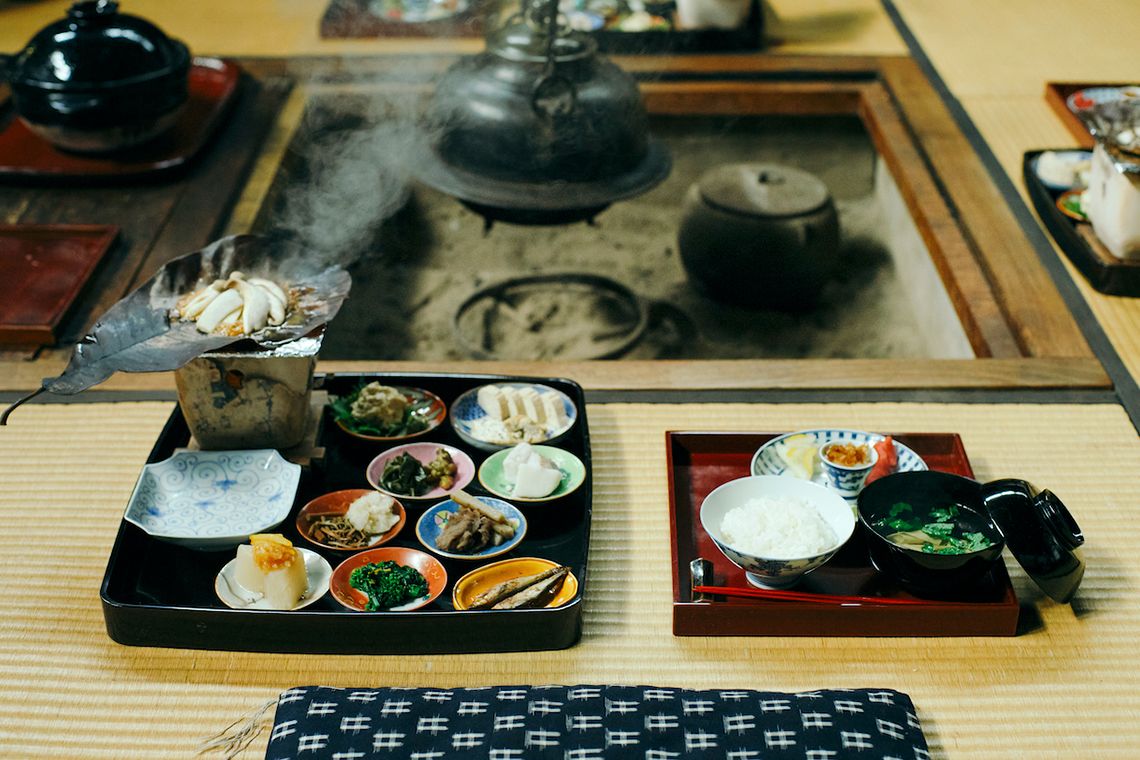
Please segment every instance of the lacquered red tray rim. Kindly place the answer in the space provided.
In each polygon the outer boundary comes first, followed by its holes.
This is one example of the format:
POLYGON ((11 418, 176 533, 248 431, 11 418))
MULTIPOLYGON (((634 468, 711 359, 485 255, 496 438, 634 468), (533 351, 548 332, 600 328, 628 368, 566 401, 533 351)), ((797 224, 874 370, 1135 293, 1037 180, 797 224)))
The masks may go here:
POLYGON ((49 237, 53 239, 70 240, 78 238, 90 238, 91 244, 84 247, 93 252, 85 260, 83 268, 74 272, 73 283, 66 295, 50 314, 45 313, 43 322, 0 322, 0 347, 27 348, 55 344, 57 337, 54 333, 75 303, 77 298, 101 262, 106 256, 120 233, 120 228, 115 225, 75 224, 2 224, 0 228, 0 237, 17 238, 49 237))
MULTIPOLYGON (((697 554, 692 533, 682 547, 677 518, 679 500, 675 451, 677 446, 695 441, 718 448, 705 448, 706 453, 751 454, 765 442, 792 431, 767 432, 733 431, 666 431, 665 438, 667 462, 672 571, 674 635, 914 636, 949 635, 1016 635, 1019 603, 1003 564, 998 562, 993 578, 1003 591, 1002 598, 995 602, 924 600, 924 604, 903 606, 871 603, 832 607, 807 602, 771 601, 735 598, 725 601, 693 601, 686 581, 688 564, 697 554), (927 615, 935 611, 954 613, 962 620, 951 621, 944 632, 930 631, 928 625, 888 628, 874 622, 872 614, 898 621, 916 613, 927 615), (822 629, 791 623, 792 613, 847 623, 846 627, 822 629), (966 613, 983 613, 987 619, 972 627, 966 613), (755 625, 747 620, 751 611, 765 613, 755 616, 755 625), (722 621, 729 630, 719 627, 722 621)), ((973 472, 959 435, 955 433, 896 433, 894 437, 912 448, 921 456, 930 443, 937 441, 951 446, 959 466, 945 470, 973 478, 973 472)), ((700 530, 699 521, 693 521, 693 531, 700 530)), ((715 564, 720 564, 717 557, 708 557, 715 564)))
MULTIPOLYGON (((241 78, 241 68, 236 62, 224 58, 195 57, 190 68, 190 85, 193 93, 196 82, 212 79, 217 81, 209 89, 217 91, 209 95, 209 105, 204 114, 205 118, 199 118, 195 123, 191 138, 180 144, 172 146, 170 152, 151 159, 134 161, 63 153, 51 148, 52 153, 61 157, 61 161, 55 164, 42 162, 22 163, 9 157, 0 156, 0 177, 48 179, 55 180, 91 178, 109 180, 159 174, 180 168, 197 156, 209 142, 233 101, 241 78)), ((0 146, 4 134, 11 131, 19 132, 21 140, 33 141, 41 145, 47 144, 13 116, 9 124, 0 134, 0 146)), ((0 99, 0 109, 6 109, 10 106, 5 99, 0 99)), ((183 114, 179 123, 191 119, 195 114, 183 114)))

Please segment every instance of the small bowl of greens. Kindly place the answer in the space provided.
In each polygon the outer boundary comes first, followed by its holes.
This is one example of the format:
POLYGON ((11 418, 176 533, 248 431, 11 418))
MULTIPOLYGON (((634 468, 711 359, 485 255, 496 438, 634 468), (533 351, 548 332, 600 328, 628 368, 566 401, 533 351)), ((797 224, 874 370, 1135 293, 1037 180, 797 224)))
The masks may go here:
POLYGON ((986 509, 982 495, 982 485, 971 479, 937 471, 918 471, 892 474, 870 484, 858 496, 858 518, 866 536, 872 564, 881 572, 896 579, 903 587, 921 595, 945 595, 968 591, 978 585, 1000 559, 1005 543, 1003 536, 986 509))
POLYGON ((330 581, 330 590, 335 599, 349 609, 365 612, 400 612, 414 610, 434 602, 447 585, 447 573, 439 560, 421 551, 403 547, 380 547, 353 555, 340 564, 333 572, 330 581))
POLYGON ((474 478, 476 469, 471 457, 458 448, 444 444, 429 442, 416 442, 399 445, 383 452, 372 460, 366 470, 366 477, 372 487, 403 502, 439 502, 453 493, 466 487, 474 478))
POLYGON ((348 435, 364 441, 384 443, 422 436, 436 429, 447 418, 447 407, 440 397, 424 389, 370 382, 361 384, 347 395, 334 398, 329 405, 335 424, 348 435))

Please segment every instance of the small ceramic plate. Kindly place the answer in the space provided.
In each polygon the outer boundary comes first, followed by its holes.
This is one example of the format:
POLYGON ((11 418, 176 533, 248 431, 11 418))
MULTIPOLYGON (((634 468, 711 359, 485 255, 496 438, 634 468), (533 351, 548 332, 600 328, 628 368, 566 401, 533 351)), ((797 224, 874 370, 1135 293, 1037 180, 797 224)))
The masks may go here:
POLYGON ((413 413, 427 424, 423 430, 412 433, 389 436, 376 435, 357 431, 351 424, 339 418, 333 418, 338 427, 348 435, 359 440, 378 443, 387 443, 425 436, 437 428, 447 416, 446 404, 436 395, 423 389, 395 385, 391 386, 402 394, 415 411, 413 413))
MULTIPOLYGON (((460 395, 451 406, 450 417, 452 425, 461 439, 468 444, 485 451, 495 451, 502 448, 515 445, 522 441, 512 436, 500 420, 489 417, 477 402, 478 386, 460 395)), ((567 423, 554 429, 546 429, 543 439, 529 443, 540 443, 553 441, 568 432, 577 421, 577 409, 569 397, 554 388, 539 384, 511 382, 496 382, 497 387, 519 389, 527 387, 535 389, 539 394, 553 393, 560 399, 567 418, 567 423)))
POLYGON ((1056 201, 1056 206, 1064 215, 1081 222, 1089 222, 1088 217, 1083 208, 1082 196, 1085 191, 1081 190, 1070 190, 1061 194, 1056 201))
MULTIPOLYGON (((807 436, 802 441, 798 439, 792 443, 815 448, 829 442, 838 442, 872 446, 884 439, 884 435, 847 429, 813 429, 789 433, 771 440, 759 448, 753 456, 750 470, 752 475, 774 475, 791 474, 788 464, 779 453, 795 436, 807 436)), ((929 469, 921 457, 911 449, 896 440, 894 444, 898 458, 895 472, 902 472, 929 469)), ((810 460, 812 468, 810 480, 825 486, 830 486, 817 456, 812 456, 810 460)), ((844 499, 853 504, 859 492, 839 492, 844 499)))
MULTIPOLYGON (((466 574, 455 583, 452 594, 452 601, 456 610, 467 610, 471 602, 479 596, 497 585, 515 578, 537 574, 558 566, 558 563, 543 558, 511 558, 480 567, 466 574)), ((560 607, 572 601, 578 595, 579 581, 571 571, 567 576, 557 595, 545 607, 550 608, 560 607)))
POLYGON ((286 461, 275 449, 226 451, 179 451, 166 460, 144 466, 123 518, 156 538, 200 550, 224 550, 245 542, 251 534, 268 532, 283 522, 291 511, 300 476, 301 466, 286 461))
POLYGON ((1066 103, 1071 112, 1078 114, 1091 109, 1100 104, 1140 97, 1140 85, 1122 87, 1095 87, 1083 89, 1072 94, 1066 99, 1066 103))
MULTIPOLYGON (((219 573, 215 582, 215 591, 220 600, 229 607, 235 609, 271 609, 262 595, 248 590, 237 582, 235 575, 237 558, 227 563, 219 573)), ((304 608, 321 598, 328 592, 332 570, 330 565, 323 557, 308 549, 296 547, 304 558, 308 584, 303 596, 293 610, 304 608)))
POLYGON ((1071 150, 1067 151, 1046 151, 1038 155, 1033 161, 1033 170, 1039 181, 1046 187, 1055 192, 1060 192, 1087 185, 1087 176, 1092 158, 1092 152, 1083 150, 1071 150), (1052 180, 1056 179, 1041 171, 1042 161, 1045 155, 1051 155, 1053 161, 1072 172, 1076 181, 1061 183, 1052 180), (1082 183, 1080 175, 1083 166, 1086 182, 1082 183))
POLYGON ((518 497, 513 494, 514 484, 504 475, 503 464, 513 449, 500 450, 486 459, 479 469, 478 478, 481 485, 488 491, 498 496, 520 502, 544 502, 554 500, 572 493, 584 483, 586 474, 585 466, 577 456, 570 452, 550 446, 537 445, 532 448, 540 455, 554 462, 563 475, 559 485, 551 494, 541 497, 518 497))
POLYGON ((419 442, 400 445, 383 452, 371 461, 366 470, 366 477, 372 487, 399 500, 414 502, 438 501, 453 492, 462 489, 473 480, 476 472, 474 463, 470 457, 460 449, 444 444, 429 442, 419 442), (379 484, 385 465, 393 458, 403 453, 407 453, 426 467, 435 458, 437 450, 442 448, 446 450, 457 467, 453 487, 446 489, 436 487, 418 496, 391 491, 379 484))
POLYGON ((447 558, 463 560, 481 560, 501 555, 510 551, 521 542, 527 531, 527 522, 525 516, 514 506, 497 498, 486 496, 475 496, 479 501, 500 511, 510 520, 517 523, 514 536, 500 544, 488 546, 478 552, 468 553, 450 552, 437 547, 436 541, 448 524, 450 518, 460 510, 460 506, 450 499, 427 509, 416 524, 416 533, 420 543, 432 552, 447 558))
POLYGON ((296 527, 301 536, 313 544, 329 550, 345 552, 353 552, 380 546, 392 540, 404 527, 406 520, 406 512, 399 500, 395 501, 394 507, 398 520, 386 533, 372 536, 372 542, 364 546, 350 547, 334 546, 316 539, 312 534, 312 519, 324 516, 341 516, 346 514, 352 503, 358 499, 374 492, 370 489, 348 489, 329 493, 313 499, 300 510, 296 519, 296 527))
POLYGON ((440 561, 423 551, 402 547, 382 547, 354 554, 344 561, 333 571, 329 590, 339 603, 352 610, 364 612, 368 600, 367 596, 350 585, 351 574, 354 570, 367 564, 393 561, 402 566, 409 566, 419 571, 428 583, 429 591, 427 595, 397 607, 390 608, 387 612, 399 612, 416 610, 429 604, 439 597, 447 584, 447 573, 440 561))

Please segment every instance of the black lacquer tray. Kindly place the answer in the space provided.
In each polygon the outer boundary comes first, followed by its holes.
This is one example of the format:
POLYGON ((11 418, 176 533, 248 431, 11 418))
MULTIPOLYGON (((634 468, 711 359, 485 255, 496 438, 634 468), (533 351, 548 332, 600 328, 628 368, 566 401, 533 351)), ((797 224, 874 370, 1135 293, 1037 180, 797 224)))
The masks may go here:
MULTIPOLYGON (((587 465, 587 477, 583 486, 557 501, 520 505, 530 524, 525 538, 511 553, 482 563, 441 559, 448 573, 448 586, 435 603, 415 611, 366 613, 345 610, 330 594, 303 609, 288 612, 228 609, 214 594, 214 578, 235 552, 200 552, 155 539, 123 520, 111 553, 100 592, 108 633, 113 640, 126 645, 291 653, 385 654, 390 653, 452 653, 564 649, 580 639, 592 505, 592 473, 585 401, 581 387, 571 380, 467 375, 400 375, 385 373, 319 375, 317 385, 333 395, 347 394, 363 380, 424 388, 440 396, 449 406, 463 391, 488 382, 524 380, 544 384, 566 393, 579 409, 573 429, 552 444, 573 452, 587 465), (456 611, 450 602, 453 582, 480 565, 511 557, 541 557, 570 566, 580 582, 577 597, 555 609, 456 611)), ((382 444, 366 445, 346 435, 334 424, 326 406, 316 442, 325 454, 304 469, 291 515, 278 530, 297 545, 313 549, 295 530, 295 515, 306 502, 323 493, 348 488, 369 488, 364 469, 373 457, 389 447, 382 444)), ((190 441, 190 433, 177 406, 149 455, 148 462, 162 461, 190 441)), ((489 454, 463 443, 447 421, 425 439, 462 448, 479 466, 489 454)), ((426 507, 405 503, 409 523, 389 545, 424 549, 416 540, 414 524, 426 507)), ((320 551, 335 569, 348 553, 320 551)), ((466 488, 474 494, 484 493, 476 479, 466 488)))
MULTIPOLYGON (((1104 294, 1136 297, 1140 296, 1140 261, 1126 261, 1114 257, 1097 238, 1090 224, 1067 217, 1055 205, 1060 193, 1047 188, 1036 175, 1035 160, 1044 150, 1025 152, 1023 159, 1023 175, 1029 195, 1040 218, 1064 254, 1096 290, 1104 294)), ((1074 150, 1069 148, 1056 150, 1074 150)))

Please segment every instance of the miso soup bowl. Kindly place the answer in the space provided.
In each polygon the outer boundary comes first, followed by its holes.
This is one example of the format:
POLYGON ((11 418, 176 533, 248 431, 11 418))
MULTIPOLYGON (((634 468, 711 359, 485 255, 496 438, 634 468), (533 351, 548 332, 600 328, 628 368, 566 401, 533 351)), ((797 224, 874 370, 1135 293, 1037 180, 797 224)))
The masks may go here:
POLYGON ((950 596, 967 592, 978 585, 1000 559, 1004 545, 1002 534, 990 517, 983 503, 981 484, 971 479, 938 471, 915 471, 888 475, 868 485, 857 497, 858 520, 866 538, 871 561, 878 570, 896 580, 909 591, 923 596, 950 596), (908 503, 918 515, 929 514, 931 510, 953 504, 973 527, 996 539, 989 547, 969 553, 955 554, 936 554, 898 545, 886 537, 893 529, 881 527, 879 521, 890 516, 892 508, 899 503, 908 503))

